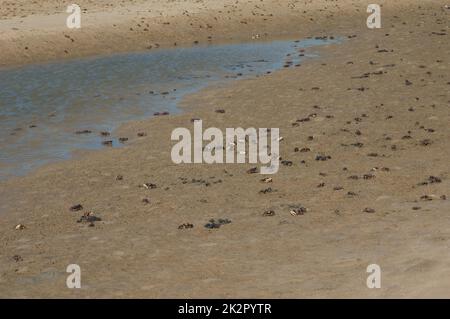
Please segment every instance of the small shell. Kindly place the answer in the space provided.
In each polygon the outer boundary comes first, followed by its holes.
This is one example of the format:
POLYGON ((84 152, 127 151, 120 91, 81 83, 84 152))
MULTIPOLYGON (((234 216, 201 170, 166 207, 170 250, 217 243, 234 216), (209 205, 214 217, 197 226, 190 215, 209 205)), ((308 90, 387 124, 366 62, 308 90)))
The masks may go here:
POLYGON ((293 216, 298 216, 303 215, 309 210, 303 207, 299 207, 299 208, 292 209, 290 210, 290 214, 293 216))
POLYGON ((23 224, 19 224, 15 226, 15 230, 22 230, 26 228, 23 224))

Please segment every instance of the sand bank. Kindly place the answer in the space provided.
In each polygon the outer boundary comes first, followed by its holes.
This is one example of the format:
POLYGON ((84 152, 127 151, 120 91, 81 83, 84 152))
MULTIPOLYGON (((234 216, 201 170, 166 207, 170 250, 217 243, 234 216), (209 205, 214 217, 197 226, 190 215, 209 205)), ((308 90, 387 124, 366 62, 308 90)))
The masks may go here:
POLYGON ((330 35, 348 37, 344 44, 324 47, 316 51, 321 57, 296 68, 289 68, 273 74, 207 89, 184 99, 185 114, 165 116, 124 125, 116 134, 129 137, 128 147, 95 152, 74 160, 47 166, 28 176, 0 184, 1 237, 0 292, 1 297, 235 297, 449 297, 450 281, 446 279, 450 260, 447 252, 450 239, 449 165, 449 71, 448 10, 443 9, 443 2, 397 1, 394 8, 386 1, 382 30, 366 29, 364 5, 354 7, 348 12, 341 10, 341 2, 319 2, 328 9, 321 11, 307 10, 302 1, 289 3, 300 12, 306 10, 316 36, 330 35), (283 159, 293 163, 281 167, 271 183, 263 183, 261 174, 247 174, 250 165, 175 165, 170 161, 171 131, 177 127, 192 127, 191 118, 202 118, 204 125, 218 127, 278 127, 283 140, 280 145, 283 159), (79 264, 82 270, 82 290, 66 289, 66 266, 73 263, 79 264), (366 267, 374 262, 382 268, 382 289, 368 289, 366 267), (203 226, 212 218, 228 219, 232 222, 212 231, 203 226), (77 221, 88 210, 102 219, 93 226, 77 221), (308 210, 304 215, 291 216, 290 209, 302 206, 308 210), (71 212, 70 207, 81 203, 83 210, 71 212), (316 160, 318 154, 329 156, 325 162, 316 160), (194 228, 178 229, 181 224, 192 224, 194 228), (24 224, 25 230, 14 230, 16 224, 24 224), (266 210, 274 210, 274 216, 264 216, 266 210), (156 188, 141 187, 145 183, 155 184, 156 188))

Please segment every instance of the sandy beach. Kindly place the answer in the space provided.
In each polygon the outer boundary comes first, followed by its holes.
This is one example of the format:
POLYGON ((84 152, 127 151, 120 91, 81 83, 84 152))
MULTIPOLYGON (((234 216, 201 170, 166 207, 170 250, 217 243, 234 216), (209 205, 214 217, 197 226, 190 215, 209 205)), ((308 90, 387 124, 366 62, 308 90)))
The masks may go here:
POLYGON ((318 56, 301 64, 266 75, 214 85, 188 96, 182 101, 183 113, 125 123, 113 135, 127 138, 126 147, 77 152, 76 158, 48 165, 24 176, 0 182, 0 297, 129 298, 450 298, 450 213, 450 109, 449 14, 445 1, 379 1, 382 9, 382 29, 369 29, 366 25, 368 1, 125 1, 77 1, 84 10, 81 29, 75 31, 65 28, 66 4, 58 0, 47 0, 38 5, 28 1, 0 1, 0 66, 7 67, 120 52, 154 50, 158 48, 199 44, 317 37, 342 38, 342 42, 305 50, 318 56), (280 128, 282 165, 269 183, 262 181, 266 176, 248 173, 253 164, 174 164, 171 159, 171 132, 178 127, 193 128, 192 119, 202 119, 204 127, 280 128), (66 266, 78 263, 82 272, 82 289, 66 288, 66 266), (366 266, 378 263, 382 272, 381 289, 368 289, 366 266), (203 226, 211 219, 227 219, 232 222, 212 230, 203 226), (87 211, 100 219, 91 226, 81 218, 87 211), (290 212, 300 207, 306 211, 294 217, 290 212))

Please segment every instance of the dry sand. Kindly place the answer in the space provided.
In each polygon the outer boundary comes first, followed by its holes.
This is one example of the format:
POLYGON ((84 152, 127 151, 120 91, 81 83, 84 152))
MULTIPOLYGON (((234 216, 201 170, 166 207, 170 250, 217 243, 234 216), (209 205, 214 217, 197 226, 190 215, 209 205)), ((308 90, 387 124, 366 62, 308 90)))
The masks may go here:
MULTIPOLYGON (((450 190, 450 142, 449 9, 444 9, 445 1, 382 1, 382 29, 370 31, 365 24, 367 3, 353 1, 295 1, 278 4, 274 1, 227 2, 230 13, 222 13, 211 31, 197 26, 214 20, 219 1, 212 1, 210 12, 204 2, 195 2, 198 14, 178 20, 177 15, 161 18, 171 20, 171 25, 154 25, 155 30, 166 29, 167 45, 177 39, 205 41, 210 34, 214 39, 245 38, 255 33, 277 36, 343 36, 344 43, 311 50, 322 57, 269 75, 209 88, 188 97, 183 102, 186 111, 181 115, 160 117, 124 125, 116 134, 130 139, 127 147, 88 153, 76 159, 47 166, 25 177, 0 183, 0 297, 235 297, 450 297, 450 190), (253 165, 174 165, 171 160, 171 131, 177 127, 192 127, 191 118, 202 118, 205 127, 278 127, 284 139, 280 144, 282 159, 292 161, 292 166, 283 166, 270 184, 261 183, 262 175, 245 173, 253 165), (82 271, 82 290, 66 289, 66 266, 73 263, 80 264, 82 271), (366 288, 366 267, 374 262, 382 268, 382 289, 366 288), (210 218, 228 218, 231 223, 213 231, 203 228, 210 218), (92 227, 76 221, 88 210, 102 219, 92 227), (290 216, 290 205, 301 205, 309 210, 302 216, 290 216), (80 203, 85 210, 72 213, 69 208, 80 203), (317 154, 330 155, 328 161, 315 161, 317 154), (192 29, 183 28, 191 21, 197 25, 194 38, 192 29), (177 229, 183 223, 193 223, 193 229, 177 229), (144 183, 154 183, 157 189, 138 187, 144 183), (275 216, 261 216, 265 210, 274 210, 275 216), (14 230, 16 224, 26 225, 24 230, 14 230), (269 187, 275 191, 265 194, 259 192, 269 187)), ((53 50, 36 45, 36 53, 24 59, 19 50, 35 31, 7 32, 6 61, 16 64, 61 57, 62 39, 51 39, 53 50)), ((84 43, 68 51, 73 56, 141 48, 138 34, 122 46, 114 43, 97 51, 86 30, 75 43, 84 43)), ((36 18, 29 4, 23 5, 24 10, 2 11, 1 29, 16 19, 11 15, 26 15, 25 22, 36 18)), ((49 1, 35 13, 53 15, 62 3, 49 1)), ((102 15, 103 2, 94 2, 91 17, 102 15)), ((116 33, 97 33, 100 44, 116 33)), ((128 1, 124 1, 111 14, 128 9, 128 1)), ((187 2, 170 2, 159 7, 182 5, 188 6, 187 2)))

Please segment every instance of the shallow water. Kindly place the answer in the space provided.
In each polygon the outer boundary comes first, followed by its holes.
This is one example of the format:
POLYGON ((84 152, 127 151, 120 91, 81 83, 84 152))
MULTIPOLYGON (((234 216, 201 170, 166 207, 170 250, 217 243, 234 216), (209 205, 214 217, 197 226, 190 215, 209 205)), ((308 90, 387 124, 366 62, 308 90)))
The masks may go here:
MULTIPOLYGON (((300 41, 279 41, 192 47, 168 49, 145 53, 125 54, 30 66, 0 70, 0 179, 25 174, 40 165, 53 161, 69 158, 72 152, 77 149, 95 149, 103 147, 101 141, 109 138, 100 137, 99 131, 111 131, 123 122, 142 118, 163 111, 178 113, 177 102, 185 95, 200 89, 214 82, 259 75, 282 68, 287 61, 292 61, 292 66, 301 62, 300 49, 307 47, 329 43, 337 40, 310 40, 300 41), (91 130, 91 134, 74 134, 81 130, 91 130)), ((114 146, 120 146, 117 140, 113 139, 114 146)))

